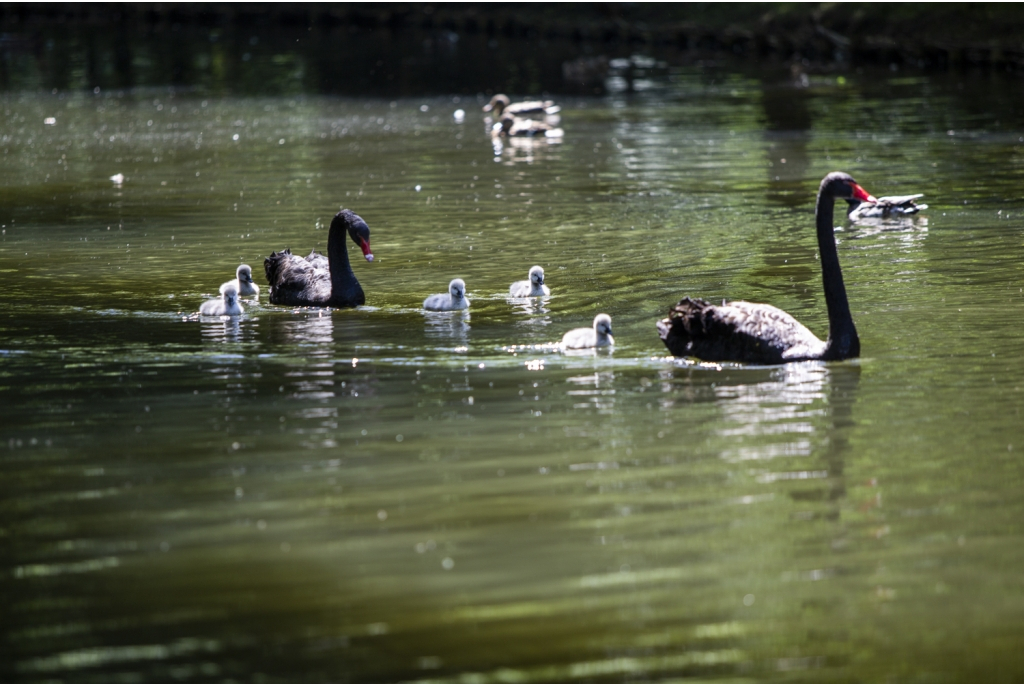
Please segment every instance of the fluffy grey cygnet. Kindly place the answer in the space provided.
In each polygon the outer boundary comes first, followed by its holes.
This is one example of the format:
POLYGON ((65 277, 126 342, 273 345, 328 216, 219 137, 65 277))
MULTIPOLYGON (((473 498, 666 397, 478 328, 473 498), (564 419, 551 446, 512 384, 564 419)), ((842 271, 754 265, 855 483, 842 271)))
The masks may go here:
POLYGON ((241 264, 236 271, 236 279, 230 282, 234 284, 239 296, 254 297, 258 298, 259 294, 259 286, 253 282, 251 268, 248 264, 241 264))
POLYGON ((211 316, 238 316, 243 313, 243 309, 241 305, 238 301, 238 290, 233 281, 230 281, 223 284, 220 288, 221 297, 209 300, 203 303, 200 308, 200 314, 211 316))
POLYGON ((582 349, 614 345, 614 340, 612 336, 611 317, 606 314, 600 314, 595 317, 592 328, 577 328, 566 333, 562 339, 561 346, 566 349, 582 349))
POLYGON ((468 308, 470 303, 466 296, 466 287, 463 279, 455 279, 450 282, 448 293, 435 294, 428 297, 424 300, 423 307, 429 311, 446 311, 463 310, 468 308))
POLYGON ((529 280, 519 281, 513 283, 510 287, 510 296, 515 297, 537 297, 550 295, 550 289, 544 283, 544 271, 542 267, 538 266, 533 266, 529 271, 529 280))

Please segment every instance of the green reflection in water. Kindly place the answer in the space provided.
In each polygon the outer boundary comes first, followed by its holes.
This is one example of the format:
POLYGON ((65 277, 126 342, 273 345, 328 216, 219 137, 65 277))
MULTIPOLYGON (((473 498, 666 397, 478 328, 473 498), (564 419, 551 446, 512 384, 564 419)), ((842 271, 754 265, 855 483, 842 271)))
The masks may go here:
POLYGON ((828 679, 1008 679, 1020 676, 1022 373, 1021 122, 1007 108, 982 109, 952 81, 932 77, 890 86, 881 75, 841 86, 822 76, 803 91, 740 74, 675 70, 648 95, 563 101, 564 142, 493 147, 473 99, 351 100, 309 96, 252 99, 147 91, 95 96, 6 95, 3 100, 0 356, 4 637, 11 650, 5 668, 23 680, 274 678, 415 680, 828 679), (875 195, 923 192, 932 209, 911 221, 851 227, 837 215, 839 249, 865 356, 860 361, 767 369, 690 365, 666 359, 652 324, 682 294, 772 302, 823 333, 826 325, 812 225, 813 194, 821 175, 845 168, 875 195), (271 249, 324 249, 328 220, 342 203, 368 220, 378 261, 354 265, 369 306, 355 311, 292 310, 253 302, 238 321, 196 320, 197 306, 244 261, 257 268, 271 249), (613 315, 618 346, 609 354, 564 357, 548 345, 599 311, 613 315), (418 304, 456 275, 466 279, 473 304, 469 314, 423 314, 418 304), (507 301, 507 287, 536 263, 544 265, 552 297, 534 304, 507 301))

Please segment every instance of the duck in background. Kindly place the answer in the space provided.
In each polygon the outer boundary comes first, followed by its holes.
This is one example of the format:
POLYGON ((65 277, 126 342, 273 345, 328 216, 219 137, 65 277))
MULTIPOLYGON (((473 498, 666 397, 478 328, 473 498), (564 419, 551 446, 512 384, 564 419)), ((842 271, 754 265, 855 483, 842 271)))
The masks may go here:
POLYGON ((853 222, 866 218, 881 218, 900 217, 915 214, 928 208, 928 204, 918 204, 914 202, 924 194, 915 194, 904 196, 889 196, 878 198, 871 197, 867 200, 861 200, 854 198, 847 198, 848 208, 848 218, 853 222))
POLYGON ((530 119, 521 119, 505 113, 500 121, 492 126, 492 137, 542 137, 552 139, 562 138, 565 134, 563 129, 541 121, 530 119))
POLYGON ((516 117, 527 115, 555 115, 559 113, 561 108, 551 100, 526 101, 517 103, 511 103, 510 98, 503 94, 495 94, 487 105, 482 108, 485 113, 494 112, 494 117, 499 119, 506 113, 516 117))

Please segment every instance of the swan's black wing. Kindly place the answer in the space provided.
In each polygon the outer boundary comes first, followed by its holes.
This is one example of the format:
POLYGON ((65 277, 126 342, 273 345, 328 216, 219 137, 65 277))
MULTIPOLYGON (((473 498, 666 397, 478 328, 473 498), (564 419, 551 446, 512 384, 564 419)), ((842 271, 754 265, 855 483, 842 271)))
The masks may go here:
POLYGON ((715 305, 701 299, 684 298, 670 310, 669 317, 658 322, 659 335, 674 356, 698 358, 707 361, 727 361, 769 364, 775 364, 802 359, 821 358, 826 345, 794 318, 782 310, 769 305, 737 301, 715 305))
POLYGON ((304 259, 316 268, 320 269, 329 270, 329 259, 323 254, 312 250, 310 254, 304 259))
POLYGON ((301 306, 326 306, 331 296, 331 284, 329 271, 318 268, 312 263, 303 258, 292 255, 289 249, 278 252, 273 252, 264 262, 266 276, 270 287, 270 295, 269 299, 272 304, 279 304, 301 306))

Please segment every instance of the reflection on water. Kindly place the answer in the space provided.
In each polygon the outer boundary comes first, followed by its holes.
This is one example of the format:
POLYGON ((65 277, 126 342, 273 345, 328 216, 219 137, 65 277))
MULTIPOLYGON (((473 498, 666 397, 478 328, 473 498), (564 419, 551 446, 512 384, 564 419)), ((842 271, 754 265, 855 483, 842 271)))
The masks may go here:
POLYGON ((4 541, 4 671, 19 679, 94 680, 428 680, 461 681, 751 679, 766 680, 1010 679, 1021 675, 1019 603, 1023 357, 1019 170, 1024 126, 1017 90, 1007 81, 998 97, 941 75, 892 85, 888 72, 845 77, 762 73, 669 67, 634 58, 611 67, 624 89, 608 99, 563 99, 564 142, 503 143, 497 158, 474 97, 344 99, 304 95, 245 99, 175 90, 5 95, 0 230, 0 397, 0 536, 4 541), (943 199, 924 216, 851 226, 836 215, 838 247, 865 357, 851 362, 756 368, 668 359, 652 325, 683 294, 767 302, 789 311, 820 335, 827 330, 812 216, 819 178, 838 167, 876 193, 908 187, 943 199), (194 311, 238 263, 256 264, 282 246, 325 249, 327 220, 344 203, 373 225, 376 262, 353 264, 369 306, 340 311, 248 304, 242 318, 199 318, 194 311), (600 310, 615 318, 616 349, 564 355, 553 342, 600 310), (474 284, 473 312, 423 313, 419 303, 453 272, 474 284), (543 263, 558 287, 551 298, 509 299, 507 285, 531 263, 543 263))
POLYGON ((470 325, 471 316, 468 310, 447 312, 423 312, 424 328, 425 337, 429 340, 434 340, 446 344, 457 343, 456 351, 465 351, 459 348, 464 348, 469 341, 470 325))

